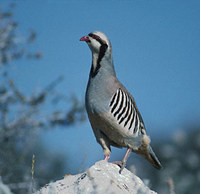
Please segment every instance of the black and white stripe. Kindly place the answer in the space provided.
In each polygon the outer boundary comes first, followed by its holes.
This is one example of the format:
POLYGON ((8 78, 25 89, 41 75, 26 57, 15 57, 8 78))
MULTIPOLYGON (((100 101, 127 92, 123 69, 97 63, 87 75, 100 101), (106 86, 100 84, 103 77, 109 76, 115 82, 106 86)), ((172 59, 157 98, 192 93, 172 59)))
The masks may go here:
MULTIPOLYGON (((99 54, 96 62, 96 66, 95 69, 93 63, 91 69, 90 73, 90 77, 94 78, 97 74, 101 66, 100 62, 101 62, 102 59, 105 55, 106 51, 108 47, 109 46, 105 43, 107 42, 103 40, 98 36, 94 34, 90 33, 91 34, 87 35, 94 39, 98 42, 99 42, 101 46, 100 47, 99 54)), ((93 62, 94 64, 94 61, 93 62)))
POLYGON ((116 93, 112 96, 109 106, 110 106, 110 110, 111 114, 115 117, 119 125, 123 126, 126 130, 130 131, 130 132, 135 134, 139 132, 139 129, 144 128, 144 125, 141 117, 140 114, 135 106, 131 97, 120 88, 119 88, 116 93))

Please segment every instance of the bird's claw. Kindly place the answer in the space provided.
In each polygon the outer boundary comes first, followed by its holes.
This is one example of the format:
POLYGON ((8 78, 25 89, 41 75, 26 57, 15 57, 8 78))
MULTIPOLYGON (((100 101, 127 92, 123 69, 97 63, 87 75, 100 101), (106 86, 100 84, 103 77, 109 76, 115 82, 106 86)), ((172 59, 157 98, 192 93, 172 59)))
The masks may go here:
POLYGON ((120 168, 119 172, 121 175, 122 170, 125 168, 126 164, 126 162, 120 161, 114 161, 111 163, 118 165, 120 168))

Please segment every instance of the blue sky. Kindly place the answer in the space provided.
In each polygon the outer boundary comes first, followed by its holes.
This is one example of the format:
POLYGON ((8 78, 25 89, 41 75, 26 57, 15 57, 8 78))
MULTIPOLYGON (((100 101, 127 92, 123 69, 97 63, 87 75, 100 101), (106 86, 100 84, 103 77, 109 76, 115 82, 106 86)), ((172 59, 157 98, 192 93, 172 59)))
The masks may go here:
MULTIPOLYGON (((142 1, 137 0, 133 1, 93 1, 89 0, 81 1, 48 0, 20 1, 16 1, 17 5, 15 9, 15 19, 19 23, 22 36, 31 28, 37 31, 37 41, 32 48, 34 50, 40 50, 43 54, 43 58, 39 61, 28 62, 24 60, 18 62, 19 66, 14 67, 14 75, 19 86, 26 92, 38 91, 44 87, 51 81, 61 75, 65 75, 65 79, 59 86, 57 90, 67 95, 73 93, 77 95, 80 100, 84 99, 85 91, 88 79, 91 62, 91 54, 87 45, 78 40, 83 36, 94 30, 99 30, 105 32, 110 39, 112 44, 115 69, 118 77, 134 97, 137 103, 146 125, 148 133, 155 138, 165 134, 171 135, 175 130, 183 128, 187 124, 197 124, 200 117, 200 102, 199 98, 200 90, 200 21, 200 1, 171 0, 165 1, 154 0, 150 1, 146 0, 142 1)), ((88 121, 85 123, 65 130, 61 129, 51 130, 42 134, 44 144, 50 147, 51 152, 64 152, 71 161, 77 161, 69 165, 78 167, 86 154, 86 166, 92 164, 97 160, 103 158, 101 147, 97 144, 88 121)), ((8 1, 2 0, 1 5, 6 6, 8 1)), ((114 149, 115 154, 118 149, 114 149)))

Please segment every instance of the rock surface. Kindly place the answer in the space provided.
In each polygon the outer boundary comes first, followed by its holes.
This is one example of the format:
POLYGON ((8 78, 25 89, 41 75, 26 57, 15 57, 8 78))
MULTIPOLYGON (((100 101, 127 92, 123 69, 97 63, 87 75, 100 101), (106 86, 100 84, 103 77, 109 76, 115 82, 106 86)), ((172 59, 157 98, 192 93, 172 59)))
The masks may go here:
POLYGON ((115 164, 109 163, 104 161, 100 161, 88 169, 83 173, 75 175, 71 175, 65 176, 65 178, 49 184, 39 190, 36 194, 54 194, 52 193, 59 194, 90 194, 88 193, 97 194, 124 194, 128 193, 135 194, 155 194, 157 193, 151 190, 143 183, 141 179, 126 169, 122 170, 122 174, 119 174, 119 167, 115 164))
POLYGON ((3 183, 1 179, 1 175, 0 177, 0 194, 12 194, 12 193, 8 186, 3 183))

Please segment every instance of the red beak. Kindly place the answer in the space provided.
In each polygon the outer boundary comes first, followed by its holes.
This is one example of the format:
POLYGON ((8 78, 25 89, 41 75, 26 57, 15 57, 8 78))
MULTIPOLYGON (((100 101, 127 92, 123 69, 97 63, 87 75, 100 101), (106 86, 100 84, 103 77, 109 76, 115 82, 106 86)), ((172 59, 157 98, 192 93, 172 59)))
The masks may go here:
POLYGON ((84 41, 89 42, 90 40, 89 41, 89 36, 88 35, 83 37, 79 40, 82 41, 84 41))

